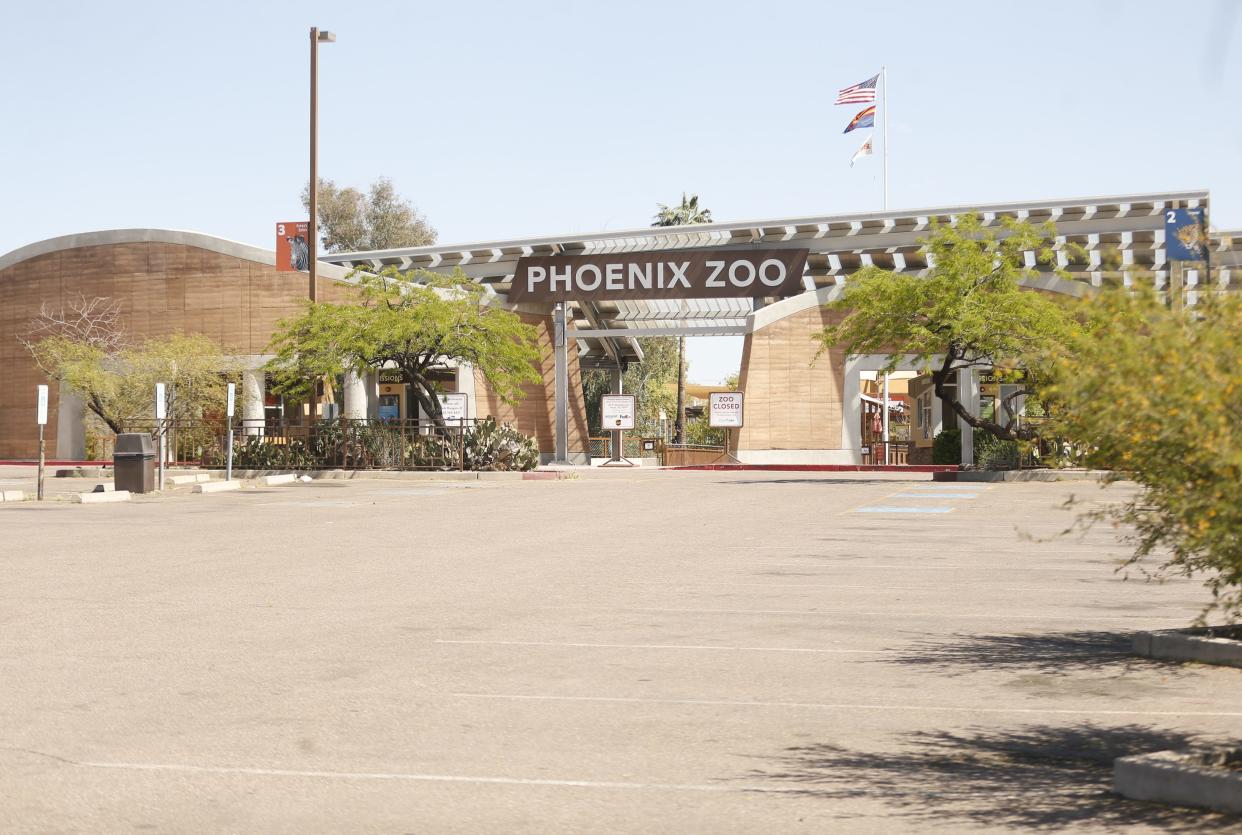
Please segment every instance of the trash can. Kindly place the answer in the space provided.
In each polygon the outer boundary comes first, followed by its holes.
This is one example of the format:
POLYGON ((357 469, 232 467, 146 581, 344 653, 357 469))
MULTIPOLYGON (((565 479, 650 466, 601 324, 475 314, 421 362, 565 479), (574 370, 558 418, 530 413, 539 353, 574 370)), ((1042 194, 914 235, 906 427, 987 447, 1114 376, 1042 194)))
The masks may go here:
POLYGON ((122 433, 117 436, 114 452, 114 482, 116 490, 137 493, 147 493, 155 490, 155 449, 152 437, 146 433, 122 433))

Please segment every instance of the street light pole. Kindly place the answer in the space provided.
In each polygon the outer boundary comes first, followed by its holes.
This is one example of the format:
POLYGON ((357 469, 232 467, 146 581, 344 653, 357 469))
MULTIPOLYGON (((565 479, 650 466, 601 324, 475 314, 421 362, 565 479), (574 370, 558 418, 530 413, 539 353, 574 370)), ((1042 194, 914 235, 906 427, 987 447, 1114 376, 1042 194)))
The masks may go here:
MULTIPOLYGON (((317 194, 318 186, 317 163, 317 91, 318 82, 317 53, 319 42, 331 43, 336 41, 336 34, 313 27, 310 30, 310 120, 309 177, 308 270, 308 295, 311 303, 317 302, 317 246, 318 242, 317 221, 317 194)), ((316 418, 317 404, 317 381, 311 380, 308 427, 313 425, 316 418)))
POLYGON ((308 265, 309 277, 309 298, 311 302, 317 301, 317 189, 318 185, 317 166, 317 50, 320 42, 329 43, 335 42, 336 38, 335 34, 312 27, 310 31, 310 150, 309 214, 308 237, 309 261, 308 265))

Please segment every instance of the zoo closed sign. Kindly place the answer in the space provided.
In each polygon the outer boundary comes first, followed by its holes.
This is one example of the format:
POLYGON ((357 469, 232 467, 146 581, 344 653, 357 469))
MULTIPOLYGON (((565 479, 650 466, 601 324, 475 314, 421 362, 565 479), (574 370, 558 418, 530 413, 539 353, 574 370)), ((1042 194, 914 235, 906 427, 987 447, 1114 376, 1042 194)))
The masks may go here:
POLYGON ((744 394, 738 390, 729 392, 713 392, 709 394, 709 427, 739 428, 743 426, 744 405, 744 394))

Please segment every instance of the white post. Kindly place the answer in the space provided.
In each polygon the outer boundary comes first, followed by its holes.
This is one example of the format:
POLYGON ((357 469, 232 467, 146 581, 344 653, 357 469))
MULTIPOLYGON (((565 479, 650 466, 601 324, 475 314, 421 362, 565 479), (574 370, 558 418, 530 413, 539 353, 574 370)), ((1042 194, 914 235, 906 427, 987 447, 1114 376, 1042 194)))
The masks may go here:
POLYGON ((244 435, 264 435, 265 417, 264 407, 265 395, 265 381, 264 372, 260 369, 246 369, 242 375, 242 423, 244 435))
POLYGON ((342 416, 348 420, 365 420, 368 416, 367 377, 349 369, 344 375, 342 398, 343 402, 342 416))
MULTIPOLYGON (((978 416, 980 407, 980 391, 977 376, 973 368, 958 368, 958 393, 959 401, 970 415, 978 416)), ((959 418, 958 425, 961 432, 961 456, 960 463, 964 466, 972 466, 974 462, 973 429, 966 421, 959 418)))
POLYGON ((882 391, 883 408, 882 419, 882 440, 884 447, 884 464, 887 465, 891 464, 891 456, 889 450, 889 375, 886 371, 883 376, 882 391))
POLYGON ((884 146, 883 159, 883 210, 887 212, 888 204, 888 171, 889 149, 889 116, 887 108, 887 88, 888 84, 886 66, 882 66, 881 77, 882 82, 881 89, 881 107, 883 118, 883 142, 884 146))
POLYGON ((227 444, 226 481, 231 481, 231 477, 233 465, 234 441, 233 419, 235 410, 235 385, 232 381, 227 384, 226 405, 227 444))

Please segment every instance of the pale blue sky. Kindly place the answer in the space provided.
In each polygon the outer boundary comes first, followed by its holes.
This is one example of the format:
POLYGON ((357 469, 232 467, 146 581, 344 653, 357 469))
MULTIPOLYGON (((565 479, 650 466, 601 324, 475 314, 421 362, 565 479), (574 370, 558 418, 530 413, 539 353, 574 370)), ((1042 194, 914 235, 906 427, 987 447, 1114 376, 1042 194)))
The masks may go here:
MULTIPOLYGON (((891 85, 890 207, 895 208, 1204 187, 1212 189, 1214 226, 1242 228, 1242 117, 1236 103, 1242 79, 1238 6, 1233 0, 1194 2, 789 2, 473 3, 71 2, 10 3, 0 83, 6 117, 0 139, 5 185, 0 252, 59 234, 118 227, 181 227, 270 247, 274 222, 302 216, 297 196, 307 177, 307 29, 314 24, 337 32, 340 41, 321 49, 321 175, 362 186, 384 174, 437 226, 442 243, 647 225, 656 205, 695 191, 720 220, 873 210, 880 205, 879 157, 847 164, 867 132, 840 133, 857 108, 832 106, 835 91, 889 66, 891 85)), ((714 382, 736 366, 739 340, 693 340, 691 378, 714 382)))

